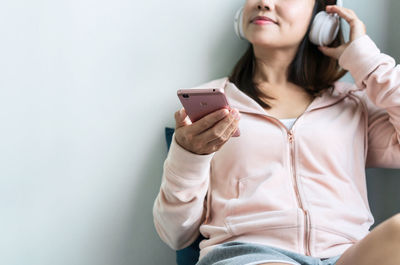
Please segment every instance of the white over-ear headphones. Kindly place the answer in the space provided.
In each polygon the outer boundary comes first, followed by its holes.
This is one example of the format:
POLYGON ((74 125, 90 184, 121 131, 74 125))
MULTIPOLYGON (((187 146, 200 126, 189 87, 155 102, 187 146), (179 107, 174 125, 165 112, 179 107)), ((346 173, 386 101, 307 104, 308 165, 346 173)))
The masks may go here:
MULTIPOLYGON (((328 45, 334 41, 338 33, 340 26, 340 17, 336 14, 329 14, 325 11, 321 11, 317 13, 313 21, 310 29, 309 36, 310 41, 316 45, 320 46, 324 46, 328 45)), ((236 35, 240 38, 244 40, 246 39, 243 32, 243 6, 235 13, 234 23, 234 27, 236 35)), ((343 6, 343 0, 337 0, 335 5, 343 6)))

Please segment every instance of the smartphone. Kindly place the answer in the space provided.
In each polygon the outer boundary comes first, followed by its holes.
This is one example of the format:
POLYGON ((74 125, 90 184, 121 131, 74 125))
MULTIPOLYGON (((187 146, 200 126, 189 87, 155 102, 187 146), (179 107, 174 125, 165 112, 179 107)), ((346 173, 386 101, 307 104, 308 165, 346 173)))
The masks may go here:
MULTIPOLYGON (((223 88, 207 88, 205 89, 179 89, 177 92, 178 97, 191 121, 194 122, 211 113, 224 108, 231 110, 227 100, 223 88)), ((237 137, 241 134, 238 128, 232 136, 237 137)))

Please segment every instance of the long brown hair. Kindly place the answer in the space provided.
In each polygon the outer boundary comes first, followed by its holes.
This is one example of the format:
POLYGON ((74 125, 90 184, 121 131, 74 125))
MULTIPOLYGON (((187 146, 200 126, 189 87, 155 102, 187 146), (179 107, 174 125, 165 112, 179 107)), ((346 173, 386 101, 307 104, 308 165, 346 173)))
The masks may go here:
MULTIPOLYGON (((299 46, 297 54, 289 66, 288 75, 288 81, 297 85, 305 89, 305 91, 311 95, 316 96, 320 95, 324 90, 333 88, 333 83, 345 75, 348 72, 340 67, 337 60, 325 55, 310 41, 308 37, 311 26, 311 22, 306 33, 299 46)), ((237 63, 229 77, 229 81, 233 83, 242 91, 259 103, 263 108, 270 109, 271 107, 260 98, 275 99, 267 95, 261 91, 253 80, 255 61, 253 46, 250 42, 249 47, 237 63)), ((324 0, 316 0, 314 7, 311 21, 312 22, 316 14, 321 11, 325 10, 326 4, 324 0)), ((338 35, 329 47, 335 47, 339 46, 345 42, 343 35, 342 27, 340 27, 338 35)))

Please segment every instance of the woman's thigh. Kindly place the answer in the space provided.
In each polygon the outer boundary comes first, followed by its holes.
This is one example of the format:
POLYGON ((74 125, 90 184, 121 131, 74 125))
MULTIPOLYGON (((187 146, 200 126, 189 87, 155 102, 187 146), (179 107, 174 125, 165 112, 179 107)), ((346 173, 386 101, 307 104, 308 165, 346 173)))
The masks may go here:
POLYGON ((364 238, 346 250, 336 263, 336 265, 374 265, 378 264, 383 265, 396 265, 400 264, 400 214, 397 214, 383 222, 376 227, 364 238))

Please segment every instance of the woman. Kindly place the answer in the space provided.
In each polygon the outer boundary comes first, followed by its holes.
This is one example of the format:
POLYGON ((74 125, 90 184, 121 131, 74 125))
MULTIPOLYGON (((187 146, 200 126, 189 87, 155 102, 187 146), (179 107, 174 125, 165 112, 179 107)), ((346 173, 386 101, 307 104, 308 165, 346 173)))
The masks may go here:
POLYGON ((231 76, 205 84, 200 87, 223 87, 231 107, 231 111, 223 110, 215 112, 192 124, 183 109, 175 113, 176 129, 172 144, 165 163, 162 184, 153 209, 155 226, 161 238, 174 249, 181 249, 191 244, 201 233, 205 238, 201 243, 199 265, 214 264, 284 264, 389 265, 400 264, 400 214, 395 215, 369 232, 374 220, 368 205, 365 175, 365 167, 400 168, 400 70, 391 57, 381 53, 366 33, 365 27, 352 10, 334 5, 329 5, 323 0, 246 0, 243 12, 243 32, 251 47, 237 64, 231 76), (312 19, 319 10, 337 14, 350 24, 350 39, 346 44, 340 34, 330 47, 317 47, 309 42, 308 33, 312 19), (357 85, 337 82, 345 73, 343 69, 349 70, 357 85), (257 21, 256 16, 267 16, 268 23, 257 21), (238 127, 242 136, 230 138, 238 127))

